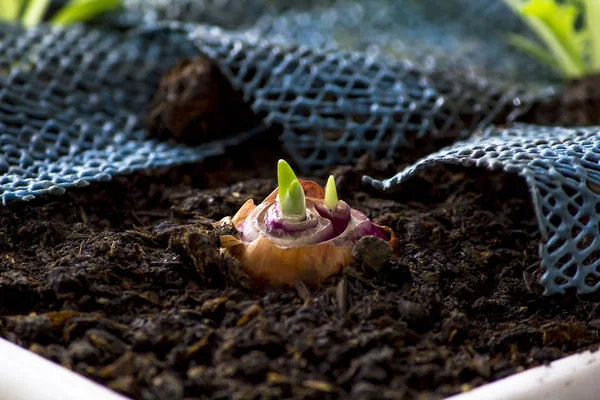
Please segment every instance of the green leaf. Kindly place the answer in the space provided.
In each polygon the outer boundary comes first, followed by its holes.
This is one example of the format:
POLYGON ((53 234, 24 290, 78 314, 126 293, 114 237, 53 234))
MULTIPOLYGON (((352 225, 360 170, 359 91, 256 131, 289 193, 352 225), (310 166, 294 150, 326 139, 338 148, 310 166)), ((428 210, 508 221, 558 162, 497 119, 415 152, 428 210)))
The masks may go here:
MULTIPOLYGON (((576 30, 576 20, 579 15, 579 9, 571 2, 557 2, 557 0, 504 0, 524 21, 545 45, 558 67, 567 78, 575 78, 584 75, 586 71, 585 56, 585 45, 588 32, 576 30)), ((519 44, 526 46, 529 51, 533 50, 537 56, 542 56, 546 61, 547 57, 536 47, 532 47, 530 43, 526 43, 521 40, 519 44)))
POLYGON ((331 211, 335 210, 339 201, 334 177, 330 175, 326 184, 325 193, 325 197, 324 202, 326 207, 331 211))
POLYGON ((12 22, 17 20, 22 9, 24 4, 24 0, 2 0, 3 4, 0 8, 0 21, 7 21, 12 22))
POLYGON ((65 25, 88 20, 102 13, 116 9, 121 6, 121 0, 71 0, 72 1, 58 11, 51 20, 52 23, 58 25, 65 25))
POLYGON ((554 0, 528 0, 521 8, 521 14, 539 20, 551 31, 553 35, 573 60, 583 61, 583 56, 585 48, 585 31, 576 31, 576 21, 580 13, 580 9, 572 3, 559 3, 554 0))
POLYGON ((26 6, 21 19, 23 25, 27 27, 31 27, 37 25, 42 21, 45 14, 50 3, 50 0, 29 0, 26 6))
POLYGON ((515 47, 532 56, 540 61, 545 63, 554 68, 559 69, 558 65, 556 61, 550 53, 540 45, 533 41, 521 35, 513 34, 508 34, 508 42, 515 47))
POLYGON ((582 0, 584 8, 585 26, 588 32, 589 47, 587 50, 590 64, 589 66, 590 72, 596 72, 600 71, 600 2, 597 0, 582 0))

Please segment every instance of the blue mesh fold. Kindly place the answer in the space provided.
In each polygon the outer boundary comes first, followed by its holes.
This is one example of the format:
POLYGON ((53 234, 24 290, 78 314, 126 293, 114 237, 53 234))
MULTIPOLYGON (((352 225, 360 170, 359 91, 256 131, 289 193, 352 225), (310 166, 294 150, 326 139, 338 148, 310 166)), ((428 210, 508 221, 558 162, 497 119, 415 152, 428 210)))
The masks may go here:
POLYGON ((518 174, 524 178, 529 186, 543 241, 540 245, 540 254, 546 270, 541 281, 546 294, 563 293, 568 288, 576 288, 579 294, 595 292, 600 286, 600 218, 600 127, 573 129, 518 124, 509 129, 490 128, 479 134, 428 156, 389 179, 380 181, 365 176, 364 181, 381 190, 388 190, 413 176, 418 172, 443 163, 500 170, 518 174))

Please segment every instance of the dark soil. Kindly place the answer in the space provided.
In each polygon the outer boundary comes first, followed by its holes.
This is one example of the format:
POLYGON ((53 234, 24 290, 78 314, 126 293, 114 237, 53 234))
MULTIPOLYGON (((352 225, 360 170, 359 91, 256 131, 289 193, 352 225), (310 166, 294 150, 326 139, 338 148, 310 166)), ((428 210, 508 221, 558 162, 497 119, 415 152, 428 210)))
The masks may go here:
POLYGON ((261 154, 261 147, 245 148, 249 157, 234 155, 195 166, 127 177, 30 204, 12 204, 0 210, 0 335, 83 375, 137 399, 250 398, 441 398, 590 347, 597 342, 600 313, 591 296, 583 300, 572 295, 543 298, 539 285, 538 234, 525 185, 519 178, 485 171, 435 170, 425 179, 413 179, 401 192, 385 196, 362 191, 357 183, 363 172, 381 176, 396 168, 391 162, 371 162, 364 157, 355 168, 338 168, 340 195, 348 202, 395 231, 401 243, 399 257, 388 261, 378 270, 356 263, 319 288, 249 289, 236 261, 220 256, 217 237, 209 222, 234 213, 248 197, 260 201, 274 188, 274 162, 261 154))
POLYGON ((600 84, 600 74, 595 74, 571 81, 566 84, 564 89, 554 97, 533 106, 530 111, 520 118, 520 121, 534 123, 539 125, 566 126, 572 127, 579 126, 591 126, 600 125, 600 84))

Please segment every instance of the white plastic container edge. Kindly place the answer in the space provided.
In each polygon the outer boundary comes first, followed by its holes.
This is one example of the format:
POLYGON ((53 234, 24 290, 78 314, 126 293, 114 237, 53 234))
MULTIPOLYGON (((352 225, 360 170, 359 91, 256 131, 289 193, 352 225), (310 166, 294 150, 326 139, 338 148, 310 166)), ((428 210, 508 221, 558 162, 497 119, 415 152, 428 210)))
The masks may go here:
POLYGON ((587 351, 566 357, 555 361, 546 366, 537 367, 507 377, 464 393, 450 397, 446 400, 591 400, 600 399, 600 350, 593 352, 587 351))
POLYGON ((0 338, 0 400, 7 400, 128 400, 128 399, 84 377, 43 358, 4 339, 0 338))
MULTIPOLYGON (((521 372, 461 394, 450 397, 446 400, 579 400, 600 399, 600 350, 594 352, 586 351, 556 361, 546 366, 542 366, 521 372)), ((128 400, 129 399, 42 357, 0 338, 0 400, 128 400)))

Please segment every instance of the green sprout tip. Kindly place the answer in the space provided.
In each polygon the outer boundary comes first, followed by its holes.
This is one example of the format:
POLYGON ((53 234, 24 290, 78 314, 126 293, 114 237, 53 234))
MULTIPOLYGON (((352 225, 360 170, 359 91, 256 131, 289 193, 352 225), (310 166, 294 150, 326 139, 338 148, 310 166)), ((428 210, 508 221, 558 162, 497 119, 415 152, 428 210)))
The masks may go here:
POLYGON ((285 197, 285 201, 282 201, 282 213, 287 216, 301 216, 305 215, 306 210, 305 199, 305 194, 303 189, 298 180, 294 180, 291 184, 287 193, 285 197))
POLYGON ((339 201, 334 177, 333 175, 330 175, 326 184, 325 193, 325 197, 324 201, 325 205, 329 210, 333 212, 336 208, 339 201))
POLYGON ((278 194, 281 210, 284 216, 296 217, 305 215, 306 210, 305 199, 305 193, 290 165, 284 160, 279 160, 278 165, 278 194))
POLYGON ((285 161, 285 160, 281 159, 278 161, 277 170, 279 193, 285 193, 288 191, 291 184, 294 180, 298 180, 296 176, 290 165, 285 161))

